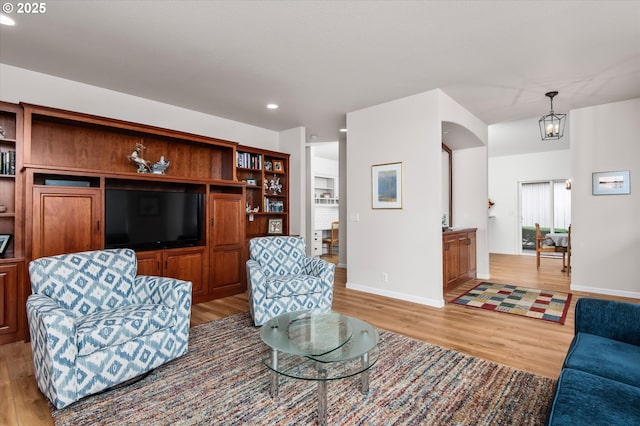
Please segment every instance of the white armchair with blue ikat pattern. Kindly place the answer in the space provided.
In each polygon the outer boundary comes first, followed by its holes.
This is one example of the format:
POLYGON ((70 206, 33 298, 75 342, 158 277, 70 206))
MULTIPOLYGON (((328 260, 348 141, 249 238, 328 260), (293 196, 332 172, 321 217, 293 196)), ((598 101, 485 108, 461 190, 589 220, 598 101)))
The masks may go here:
POLYGON ((331 309, 333 297, 333 288, 335 265, 316 257, 307 257, 305 242, 302 237, 279 236, 254 238, 250 240, 250 258, 246 264, 248 281, 249 307, 255 325, 260 326, 273 317, 289 312, 313 309, 327 311, 331 309))
POLYGON ((29 263, 32 292, 27 301, 27 312, 36 380, 40 389, 56 408, 62 408, 88 395, 96 393, 145 373, 187 352, 190 322, 192 283, 178 279, 137 275, 137 258, 131 249, 119 249, 76 253, 40 258, 29 263))

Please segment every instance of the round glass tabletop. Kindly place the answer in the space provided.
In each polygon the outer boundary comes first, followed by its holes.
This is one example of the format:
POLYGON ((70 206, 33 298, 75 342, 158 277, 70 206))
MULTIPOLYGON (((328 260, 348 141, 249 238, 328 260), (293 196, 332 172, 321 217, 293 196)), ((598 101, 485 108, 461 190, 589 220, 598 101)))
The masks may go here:
POLYGON ((272 350, 263 354, 263 361, 270 369, 287 376, 310 380, 329 380, 346 377, 361 373, 371 367, 377 360, 379 335, 376 329, 364 321, 339 314, 335 312, 300 311, 286 314, 273 318, 263 325, 261 331, 261 338, 272 350), (277 361, 273 360, 273 350, 279 351, 277 361))

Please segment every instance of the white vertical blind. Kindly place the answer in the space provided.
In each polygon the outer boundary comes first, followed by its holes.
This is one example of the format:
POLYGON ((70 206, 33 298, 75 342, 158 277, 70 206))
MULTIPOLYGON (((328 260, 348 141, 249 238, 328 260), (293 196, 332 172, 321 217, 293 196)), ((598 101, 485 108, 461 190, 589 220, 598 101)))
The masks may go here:
POLYGON ((542 227, 553 229, 567 229, 571 222, 571 212, 570 193, 565 187, 565 181, 550 181, 546 182, 541 182, 523 183, 521 186, 521 204, 522 226, 534 226, 537 222, 542 227))
POLYGON ((521 200, 522 226, 534 226, 537 222, 543 227, 551 227, 552 223, 552 215, 550 189, 550 182, 535 182, 533 183, 523 183, 521 191, 521 200))

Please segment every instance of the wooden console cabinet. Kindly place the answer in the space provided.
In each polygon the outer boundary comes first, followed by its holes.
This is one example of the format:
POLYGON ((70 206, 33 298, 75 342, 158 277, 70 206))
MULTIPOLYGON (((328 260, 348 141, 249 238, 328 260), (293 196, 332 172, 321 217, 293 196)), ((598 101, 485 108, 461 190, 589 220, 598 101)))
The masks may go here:
POLYGON ((476 228, 465 228, 453 230, 443 232, 442 240, 443 248, 443 290, 446 291, 456 286, 476 277, 476 228))

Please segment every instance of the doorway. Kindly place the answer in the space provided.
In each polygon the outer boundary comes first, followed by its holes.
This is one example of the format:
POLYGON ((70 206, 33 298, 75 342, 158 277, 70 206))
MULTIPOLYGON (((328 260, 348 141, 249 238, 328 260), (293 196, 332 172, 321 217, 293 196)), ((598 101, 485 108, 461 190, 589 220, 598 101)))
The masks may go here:
POLYGON ((566 180, 551 180, 547 181, 520 182, 520 189, 521 247, 521 254, 535 253, 536 235, 535 224, 538 223, 542 234, 557 232, 566 233, 571 222, 571 201, 570 192, 566 186, 566 180))

